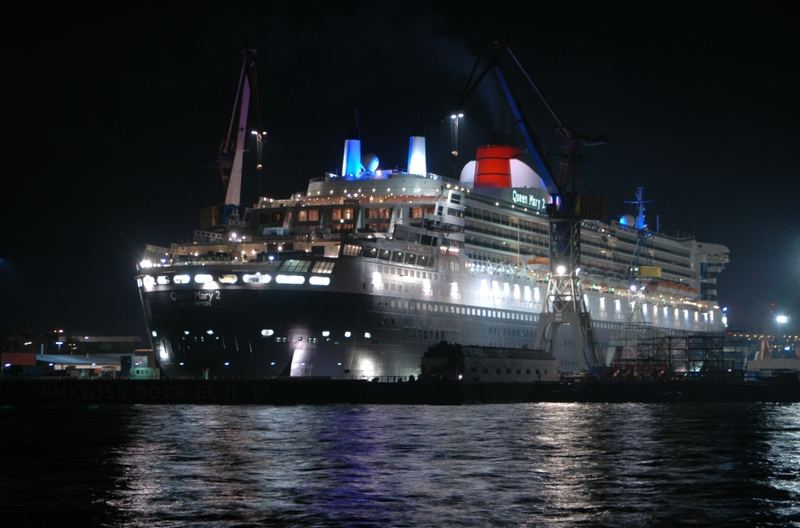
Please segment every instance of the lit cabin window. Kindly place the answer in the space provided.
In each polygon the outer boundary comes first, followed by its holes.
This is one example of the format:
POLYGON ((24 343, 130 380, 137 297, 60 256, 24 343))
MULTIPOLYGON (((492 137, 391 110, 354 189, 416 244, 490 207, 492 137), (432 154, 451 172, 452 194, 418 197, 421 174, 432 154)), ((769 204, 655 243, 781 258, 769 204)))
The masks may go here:
POLYGON ((273 329, 262 329, 261 331, 261 335, 265 337, 269 337, 275 334, 273 329))
POLYGON ((204 284, 212 281, 213 279, 212 275, 208 274, 197 274, 194 279, 196 284, 204 284))
POLYGON ((282 266, 281 271, 292 273, 298 273, 307 272, 311 265, 311 261, 292 259, 288 259, 284 261, 282 266))
POLYGON ((238 279, 237 275, 233 274, 227 274, 223 275, 219 275, 219 282, 223 284, 235 284, 238 280, 238 279))
POLYGON ((257 274, 244 274, 242 277, 243 282, 250 284, 268 284, 273 278, 268 274, 255 273, 257 274))
POLYGON ((319 261, 313 264, 312 273, 321 274, 331 274, 334 266, 336 262, 326 261, 319 261))
POLYGON ((361 253, 361 246, 357 245, 349 244, 345 244, 343 250, 343 254, 349 256, 359 256, 361 253))
POLYGON ((309 284, 317 286, 328 286, 331 281, 330 277, 313 276, 309 278, 309 284))
POLYGON ((170 282, 169 276, 163 275, 157 277, 157 284, 162 285, 168 285, 170 282))
POLYGON ((187 274, 181 274, 179 275, 175 275, 173 279, 174 283, 177 284, 188 284, 190 281, 190 276, 187 274))
POLYGON ((143 278, 143 281, 144 287, 148 289, 153 287, 155 283, 155 279, 151 276, 148 275, 143 278))
POLYGON ((276 276, 276 283, 281 284, 288 284, 299 285, 305 283, 305 277, 301 275, 290 275, 280 274, 276 276))

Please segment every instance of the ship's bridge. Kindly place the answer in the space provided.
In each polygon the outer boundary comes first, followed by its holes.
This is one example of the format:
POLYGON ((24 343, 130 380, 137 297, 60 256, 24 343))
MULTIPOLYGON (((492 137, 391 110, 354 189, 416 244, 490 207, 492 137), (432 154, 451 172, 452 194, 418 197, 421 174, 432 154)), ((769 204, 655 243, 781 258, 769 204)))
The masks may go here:
POLYGON ((388 198, 399 196, 435 196, 442 192, 443 186, 450 181, 438 175, 430 173, 425 176, 421 176, 399 171, 384 171, 378 170, 373 177, 355 180, 349 179, 333 174, 327 174, 323 177, 313 179, 308 183, 307 196, 312 197, 335 196, 388 198))

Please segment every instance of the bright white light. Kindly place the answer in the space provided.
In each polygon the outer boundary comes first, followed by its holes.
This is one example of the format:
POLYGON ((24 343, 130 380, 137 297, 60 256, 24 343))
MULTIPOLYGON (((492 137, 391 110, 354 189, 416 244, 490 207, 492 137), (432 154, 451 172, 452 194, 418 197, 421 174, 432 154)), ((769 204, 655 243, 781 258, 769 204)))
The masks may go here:
POLYGON ((151 276, 148 275, 143 278, 143 283, 145 288, 148 289, 152 288, 155 284, 155 279, 151 276))
POLYGON ((383 284, 381 273, 376 271, 372 273, 372 285, 374 290, 378 291, 383 290, 384 285, 383 284))
POLYGON ((163 345, 162 345, 159 350, 159 356, 162 361, 166 361, 169 359, 169 355, 167 351, 163 345))
POLYGON ((300 275, 288 275, 280 274, 276 276, 276 283, 281 284, 301 285, 305 283, 305 277, 300 275))
POLYGON ((450 292, 450 296, 452 299, 456 299, 460 298, 459 288, 457 282, 452 282, 451 285, 450 292))
POLYGON ((566 273, 566 267, 563 265, 559 265, 556 267, 556 271, 557 275, 562 276, 566 273))
POLYGON ((188 284, 190 281, 190 276, 187 274, 181 274, 179 275, 175 275, 173 279, 174 283, 177 284, 188 284))
POLYGON ((352 335, 350 331, 345 331, 344 333, 344 337, 346 338, 350 338, 351 336, 352 335))
POLYGON ((635 293, 637 290, 637 289, 636 285, 631 285, 629 289, 630 289, 630 291, 635 293))
POLYGON ((169 283, 169 277, 164 275, 162 275, 157 277, 157 284, 162 285, 168 285, 169 283))
POLYGON ((157 331, 153 330, 151 333, 152 337, 157 337, 157 331))
POLYGON ((464 116, 464 114, 462 113, 458 113, 457 116, 459 118, 463 118, 464 116))
POLYGON ((233 274, 228 274, 224 275, 219 276, 219 282, 223 284, 235 284, 238 280, 238 279, 237 275, 233 274))
POLYGON ((362 375, 368 378, 374 377, 376 373, 376 367, 374 361, 370 358, 363 357, 358 360, 358 370, 360 370, 362 375))
POLYGON ((313 276, 309 278, 309 284, 317 286, 328 286, 331 281, 330 277, 313 276))
POLYGON ((775 318, 776 323, 781 324, 786 324, 789 322, 789 318, 787 315, 783 314, 777 314, 775 318))
POLYGON ((212 275, 208 274, 197 274, 194 278, 195 283, 200 284, 204 284, 209 282, 213 280, 213 279, 212 275))
POLYGON ((364 334, 364 338, 369 339, 371 338, 371 333, 369 332, 365 332, 364 334))
POLYGON ((430 296, 432 295, 432 287, 430 279, 423 279, 423 284, 422 291, 423 295, 430 296))
POLYGON ((140 262, 140 267, 143 268, 151 268, 153 265, 152 261, 148 259, 145 259, 140 262))
POLYGON ((245 274, 242 278, 244 283, 257 284, 267 284, 272 281, 272 277, 268 274, 261 274, 259 271, 255 274, 245 274))
POLYGON ((215 332, 211 329, 209 329, 205 332, 209 335, 213 335, 214 333, 215 332))
POLYGON ((463 375, 461 374, 458 375, 458 380, 462 380, 463 379, 463 375))
POLYGON ((500 283, 497 281, 492 280, 492 295, 495 297, 500 297, 501 294, 500 283))
POLYGON ((230 363, 226 361, 225 363, 224 361, 224 366, 226 366, 226 367, 230 365, 230 363))
POLYGON ((274 335, 274 330, 272 329, 262 329, 261 332, 260 332, 262 336, 267 337, 274 335))
POLYGON ((324 337, 328 337, 330 336, 330 332, 329 330, 326 330, 322 331, 322 336, 324 337))

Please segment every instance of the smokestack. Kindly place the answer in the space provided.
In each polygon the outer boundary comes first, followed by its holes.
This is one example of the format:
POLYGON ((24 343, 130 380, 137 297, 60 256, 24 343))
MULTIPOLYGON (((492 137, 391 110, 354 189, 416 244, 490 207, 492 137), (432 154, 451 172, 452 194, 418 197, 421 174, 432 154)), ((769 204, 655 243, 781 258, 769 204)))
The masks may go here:
POLYGON ((426 157, 426 143, 420 116, 419 120, 413 134, 409 140, 409 145, 407 169, 409 174, 425 176, 427 174, 426 157))
POLYGON ((343 157, 342 172, 342 176, 347 179, 357 179, 360 175, 362 171, 361 148, 358 110, 354 109, 355 127, 349 139, 345 140, 343 157))

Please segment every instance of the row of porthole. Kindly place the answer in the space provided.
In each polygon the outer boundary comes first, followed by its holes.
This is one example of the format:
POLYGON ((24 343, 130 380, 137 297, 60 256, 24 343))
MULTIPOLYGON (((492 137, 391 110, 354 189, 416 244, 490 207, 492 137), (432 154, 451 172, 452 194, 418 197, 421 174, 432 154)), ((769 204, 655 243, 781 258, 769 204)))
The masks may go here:
MULTIPOLYGON (((263 337, 272 337, 275 333, 273 329, 262 329, 260 333, 263 337)), ((323 330, 321 333, 322 337, 329 337, 331 334, 329 330, 323 330)), ((363 335, 367 340, 372 338, 371 332, 366 331, 363 335)), ((352 336, 352 332, 348 330, 343 333, 345 338, 349 338, 352 336)), ((209 335, 214 335, 214 329, 208 329, 204 332, 209 335)), ((157 331, 153 330, 151 333, 152 337, 158 337, 157 331)), ((192 333, 188 330, 184 330, 184 335, 188 336, 192 333)), ((283 342, 288 342, 287 338, 278 337, 277 340, 283 340, 283 342)), ((308 337, 309 342, 316 342, 316 338, 308 337)), ((303 337, 298 337, 298 341, 302 341, 303 337)))
MULTIPOLYGON (((227 367, 231 365, 229 361, 225 361, 224 363, 223 361, 223 366, 227 367)), ((276 366, 276 362, 274 361, 270 361, 269 364, 271 366, 276 366)), ((179 366, 185 366, 185 362, 179 362, 179 366)), ((337 362, 337 366, 343 366, 342 362, 337 362)), ((301 366, 305 366, 305 362, 301 362, 301 366)), ((6 367, 10 367, 12 365, 7 363, 6 367)), ((53 366, 52 362, 49 366, 53 366)), ((92 365, 95 366, 94 362, 92 365)))
MULTIPOLYGON (((271 337, 275 333, 273 329, 262 329, 260 333, 264 337, 271 337)), ((327 338, 331 336, 331 332, 328 330, 323 330, 321 333, 322 337, 327 338)), ((365 339, 371 339, 372 337, 371 332, 366 331, 363 335, 365 339)), ((352 332, 348 330, 349 331, 344 331, 343 335, 345 338, 349 338, 352 336, 352 332)), ((309 342, 316 342, 316 338, 308 337, 309 342), (315 341, 310 341, 313 339, 315 341)), ((283 342, 287 342, 287 338, 283 338, 277 337, 276 341, 282 338, 283 342)), ((302 341, 304 339, 302 337, 298 337, 298 341, 302 341)))

